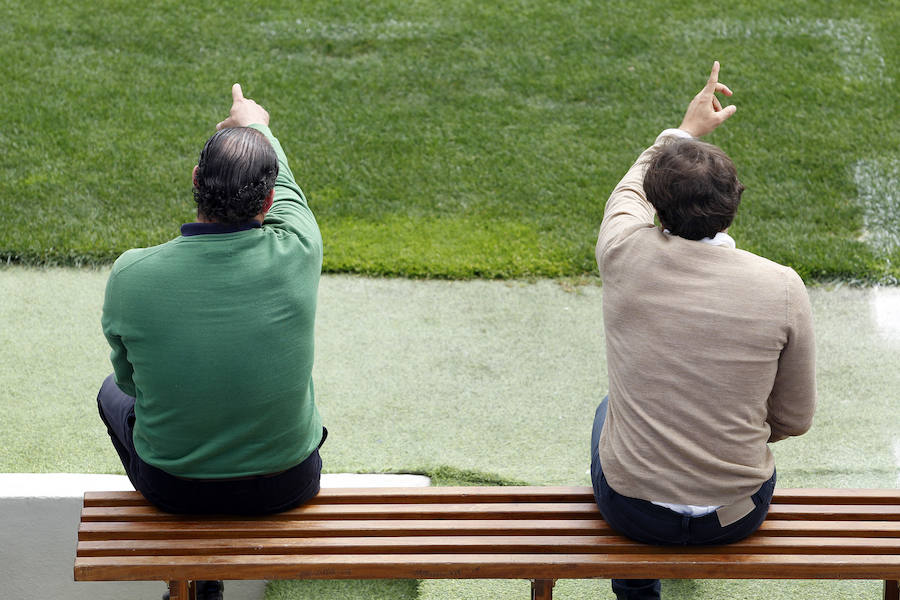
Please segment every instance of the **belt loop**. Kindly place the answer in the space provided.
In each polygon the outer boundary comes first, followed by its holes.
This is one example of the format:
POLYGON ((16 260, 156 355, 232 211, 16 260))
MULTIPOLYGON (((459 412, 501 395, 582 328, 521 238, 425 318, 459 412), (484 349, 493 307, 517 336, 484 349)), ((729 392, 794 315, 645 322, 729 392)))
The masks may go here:
POLYGON ((681 539, 680 541, 681 545, 688 545, 691 535, 690 526, 692 519, 691 517, 685 515, 681 515, 681 539))

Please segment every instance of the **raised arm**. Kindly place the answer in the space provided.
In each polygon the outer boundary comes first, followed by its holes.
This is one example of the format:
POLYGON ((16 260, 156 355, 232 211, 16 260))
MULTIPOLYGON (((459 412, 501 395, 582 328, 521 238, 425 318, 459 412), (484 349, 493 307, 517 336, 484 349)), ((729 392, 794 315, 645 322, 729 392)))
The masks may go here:
POLYGON ((737 108, 733 105, 723 108, 715 93, 732 96, 730 88, 718 81, 720 66, 715 60, 706 84, 689 103, 681 124, 677 129, 667 129, 658 136, 653 146, 644 151, 617 185, 607 201, 596 248, 596 256, 601 269, 604 253, 624 236, 642 227, 654 226, 655 208, 647 201, 643 186, 644 170, 654 151, 671 137, 698 137, 708 134, 733 115, 737 108))
POLYGON ((269 128, 270 116, 267 110, 252 99, 244 97, 240 84, 236 83, 232 87, 232 104, 228 117, 217 124, 216 129, 219 130, 230 127, 251 127, 263 133, 272 145, 278 158, 279 168, 274 187, 274 201, 271 209, 266 213, 263 224, 289 231, 315 248, 321 253, 321 236, 314 216, 310 209, 306 198, 296 181, 288 163, 286 155, 280 143, 269 128))

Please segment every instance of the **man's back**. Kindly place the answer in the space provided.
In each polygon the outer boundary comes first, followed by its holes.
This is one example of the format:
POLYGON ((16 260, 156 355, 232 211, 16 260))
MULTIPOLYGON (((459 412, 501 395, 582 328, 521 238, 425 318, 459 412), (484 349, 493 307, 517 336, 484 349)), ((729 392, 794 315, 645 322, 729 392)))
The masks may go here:
POLYGON ((322 436, 322 424, 315 406, 312 381, 314 317, 322 254, 321 236, 313 216, 286 163, 282 149, 266 127, 258 126, 275 147, 280 166, 273 205, 261 227, 195 223, 183 226, 182 236, 159 246, 126 252, 115 264, 107 288, 102 325, 113 349, 112 358, 118 386, 135 399, 134 444, 143 461, 174 475, 193 478, 228 478, 279 472, 297 464, 318 447, 322 436))
MULTIPOLYGON (((807 430, 815 393, 811 316, 803 283, 793 270, 742 250, 676 237, 628 212, 629 199, 619 198, 622 224, 602 231, 598 247, 604 290, 603 306, 611 400, 607 424, 599 446, 605 474, 613 488, 626 496, 692 505, 726 505, 751 493, 770 477, 775 463, 765 442, 807 430)), ((615 191, 608 211, 617 209, 615 191)))

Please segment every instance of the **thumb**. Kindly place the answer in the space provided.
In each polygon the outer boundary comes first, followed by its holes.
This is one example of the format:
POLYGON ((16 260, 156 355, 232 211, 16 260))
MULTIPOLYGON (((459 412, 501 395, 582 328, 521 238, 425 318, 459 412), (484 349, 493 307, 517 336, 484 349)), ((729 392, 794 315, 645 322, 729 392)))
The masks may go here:
POLYGON ((737 105, 730 105, 724 108, 720 111, 718 113, 722 122, 734 115, 737 109, 737 105))
POLYGON ((236 102, 240 100, 244 99, 241 86, 239 83, 235 83, 232 87, 232 93, 233 101, 236 102))

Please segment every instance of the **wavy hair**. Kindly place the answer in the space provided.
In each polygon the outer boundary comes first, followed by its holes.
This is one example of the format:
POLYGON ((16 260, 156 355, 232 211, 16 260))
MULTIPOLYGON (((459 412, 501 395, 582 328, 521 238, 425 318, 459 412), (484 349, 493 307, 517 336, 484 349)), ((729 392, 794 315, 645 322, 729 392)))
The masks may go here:
POLYGON ((681 139, 662 146, 651 157, 644 175, 643 186, 648 200, 655 208, 661 224, 673 234, 693 241, 712 236, 730 226, 737 212, 744 187, 738 179, 736 169, 730 158, 717 146, 694 139, 681 139))
POLYGON ((264 134, 255 129, 247 127, 221 129, 208 140, 200 154, 193 193, 200 214, 208 220, 226 224, 238 224, 250 221, 262 211, 269 193, 273 188, 278 172, 278 160, 274 149, 264 134))

